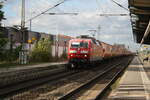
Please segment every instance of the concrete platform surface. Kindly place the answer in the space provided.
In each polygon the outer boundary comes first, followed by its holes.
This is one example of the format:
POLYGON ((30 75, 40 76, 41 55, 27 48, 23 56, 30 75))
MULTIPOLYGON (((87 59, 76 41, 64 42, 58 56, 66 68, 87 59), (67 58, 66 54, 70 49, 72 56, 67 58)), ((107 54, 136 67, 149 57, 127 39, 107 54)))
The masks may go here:
POLYGON ((139 57, 135 57, 131 63, 128 67, 127 69, 120 81, 118 87, 111 92, 107 99, 110 100, 150 100, 150 81, 146 72, 144 69, 144 66, 143 66, 138 58, 139 57))

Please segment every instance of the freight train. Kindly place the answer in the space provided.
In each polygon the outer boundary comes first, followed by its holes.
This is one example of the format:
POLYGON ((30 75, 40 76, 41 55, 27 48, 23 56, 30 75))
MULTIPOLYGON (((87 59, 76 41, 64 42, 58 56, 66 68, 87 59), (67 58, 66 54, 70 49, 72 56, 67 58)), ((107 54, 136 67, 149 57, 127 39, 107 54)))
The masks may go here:
POLYGON ((126 49, 124 49, 126 48, 121 46, 115 45, 111 45, 104 42, 99 41, 92 37, 86 36, 80 36, 74 39, 72 39, 69 41, 68 52, 68 67, 71 68, 81 67, 85 66, 92 65, 97 62, 100 62, 105 59, 109 59, 115 57, 127 55, 131 54, 131 52, 126 49))

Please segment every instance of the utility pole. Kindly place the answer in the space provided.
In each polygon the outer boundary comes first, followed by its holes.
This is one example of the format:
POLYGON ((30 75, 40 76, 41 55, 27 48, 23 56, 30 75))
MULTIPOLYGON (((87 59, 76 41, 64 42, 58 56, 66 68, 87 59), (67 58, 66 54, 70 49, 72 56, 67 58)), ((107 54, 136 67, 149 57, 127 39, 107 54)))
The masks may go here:
POLYGON ((22 51, 19 53, 20 63, 22 64, 26 64, 27 62, 27 52, 25 50, 25 41, 26 43, 25 38, 25 0, 22 0, 22 4, 21 17, 21 26, 22 40, 22 45, 21 43, 22 47, 22 51))
POLYGON ((13 53, 13 34, 10 34, 10 52, 13 53))
POLYGON ((23 29, 25 26, 25 0, 22 0, 22 5, 21 18, 21 28, 23 29))
POLYGON ((31 45, 32 41, 31 36, 32 26, 32 20, 30 18, 30 30, 28 36, 31 38, 27 38, 30 39, 31 42, 27 42, 29 43, 29 53, 31 50, 31 45))
POLYGON ((26 49, 25 48, 24 46, 25 40, 25 29, 24 31, 25 27, 25 0, 22 0, 22 4, 21 17, 21 25, 22 39, 22 50, 26 49))
POLYGON ((32 20, 30 18, 30 32, 32 29, 32 20))
MULTIPOLYGON (((28 37, 28 42, 29 46, 28 44, 29 48, 29 53, 31 50, 31 46, 33 41, 31 37, 32 31, 31 33, 32 29, 32 19, 31 19, 30 18, 30 23, 28 36, 29 38, 28 37)), ((32 14, 36 12, 32 12, 30 16, 32 18, 32 15, 32 14)))
POLYGON ((97 37, 96 35, 97 39, 101 40, 100 39, 101 37, 100 34, 101 26, 99 24, 98 26, 97 33, 97 37))

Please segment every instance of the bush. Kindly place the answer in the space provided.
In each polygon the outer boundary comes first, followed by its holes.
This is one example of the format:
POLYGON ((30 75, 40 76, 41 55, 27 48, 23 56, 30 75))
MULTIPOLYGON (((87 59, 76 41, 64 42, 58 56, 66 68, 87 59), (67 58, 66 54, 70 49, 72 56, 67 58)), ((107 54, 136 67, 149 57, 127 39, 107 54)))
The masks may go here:
POLYGON ((52 52, 51 47, 51 42, 47 37, 46 39, 42 39, 37 42, 34 47, 31 53, 30 57, 30 61, 35 62, 46 62, 51 61, 52 56, 51 55, 51 50, 52 52))
POLYGON ((21 50, 21 46, 18 46, 18 47, 12 50, 13 51, 8 50, 4 50, 3 53, 1 53, 2 56, 0 60, 3 61, 9 61, 9 62, 13 61, 17 61, 19 57, 19 53, 21 50))
POLYGON ((9 40, 3 37, 4 34, 0 31, 0 61, 2 61, 6 59, 6 55, 5 54, 6 52, 5 47, 8 41, 9 40))

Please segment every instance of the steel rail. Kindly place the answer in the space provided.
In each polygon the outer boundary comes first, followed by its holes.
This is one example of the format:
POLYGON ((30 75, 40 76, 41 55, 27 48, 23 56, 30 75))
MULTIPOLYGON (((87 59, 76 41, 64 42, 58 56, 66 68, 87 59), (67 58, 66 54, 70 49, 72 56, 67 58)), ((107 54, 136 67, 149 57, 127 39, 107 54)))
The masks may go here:
MULTIPOLYGON (((54 73, 60 70, 64 69, 64 66, 58 68, 58 65, 56 66, 57 68, 53 68, 53 66, 49 67, 42 67, 27 69, 23 70, 13 71, 9 73, 9 72, 4 73, 0 73, 0 84, 1 82, 0 88, 2 88, 9 85, 16 83, 25 81, 33 79, 44 76, 51 74, 49 73, 54 73)), ((60 64, 59 66, 61 66, 60 64)))
POLYGON ((0 72, 0 78, 8 77, 16 74, 20 74, 21 73, 22 74, 23 73, 27 74, 25 73, 30 73, 40 71, 52 69, 52 70, 58 68, 56 67, 65 66, 68 64, 66 63, 63 64, 55 65, 49 65, 38 67, 34 67, 28 68, 30 67, 27 68, 19 69, 7 71, 4 71, 0 72))
POLYGON ((107 84, 98 94, 95 98, 94 100, 98 100, 103 97, 104 94, 111 85, 111 84, 115 83, 113 82, 117 79, 117 75, 118 77, 125 69, 130 63, 132 61, 132 57, 131 59, 129 59, 127 63, 126 63, 122 69, 119 69, 121 70, 114 75, 116 76, 113 76, 111 80, 110 80, 108 84, 107 82, 107 84))
POLYGON ((107 73, 111 71, 113 69, 117 67, 115 66, 118 66, 122 64, 123 62, 120 63, 115 65, 114 65, 110 68, 101 73, 90 80, 84 84, 75 89, 63 96, 58 99, 59 100, 68 100, 68 98, 69 98, 78 93, 80 93, 78 92, 86 88, 92 84, 96 81, 98 81, 96 80, 103 76, 107 73))
POLYGON ((58 69, 52 70, 50 69, 37 71, 29 72, 31 71, 24 73, 20 73, 15 75, 3 77, 0 78, 0 84, 1 82, 0 88, 5 88, 3 87, 11 85, 17 83, 21 82, 19 83, 23 82, 36 79, 41 77, 48 76, 50 74, 55 74, 57 72, 62 72, 60 71, 64 70, 64 68, 60 68, 62 69, 58 69))
MULTIPOLYGON (((32 78, 29 80, 26 79, 25 81, 17 82, 16 82, 12 84, 6 84, 6 85, 1 87, 0 90, 0 97, 3 96, 3 97, 7 97, 7 95, 12 94, 14 94, 11 92, 13 92, 25 89, 25 88, 29 88, 35 85, 38 85, 39 84, 39 85, 47 82, 48 81, 55 81, 56 79, 52 78, 53 77, 50 78, 47 76, 51 76, 51 75, 55 76, 55 73, 57 75, 58 73, 58 76, 61 76, 57 78, 57 80, 59 79, 62 77, 63 78, 67 76, 72 76, 74 73, 71 72, 71 73, 70 72, 72 70, 68 70, 70 71, 68 72, 67 71, 67 70, 63 72, 60 71, 59 73, 59 70, 61 69, 55 69, 50 71, 58 71, 57 73, 53 72, 45 76, 41 77, 40 78, 43 80, 40 81, 41 83, 37 83, 33 81, 39 81, 39 79, 38 77, 34 79, 32 78), (42 78, 46 77, 45 78, 47 77, 48 77, 48 78, 48 80, 43 79, 42 78), (60 73, 64 73, 67 75, 65 75, 65 76, 60 73), (70 73, 70 74, 66 74, 66 73, 68 73, 70 73)), ((42 71, 38 69, 37 71, 42 71)), ((48 68, 43 68, 46 69, 48 68)), ((41 70, 44 71, 46 70, 41 70)), ((80 72, 79 70, 78 73, 80 72)), ((24 74, 24 71, 23 72, 24 74)), ((26 74, 26 71, 25 72, 26 74)))
POLYGON ((30 87, 34 86, 34 87, 45 83, 50 81, 54 81, 60 79, 64 77, 66 77, 70 75, 72 75, 78 72, 76 71, 67 71, 65 68, 64 70, 60 70, 55 72, 49 73, 48 75, 40 77, 37 78, 24 81, 12 84, 7 86, 7 85, 2 88, 0 88, 0 97, 7 97, 9 95, 13 94, 18 91, 25 89, 29 89, 30 87))

